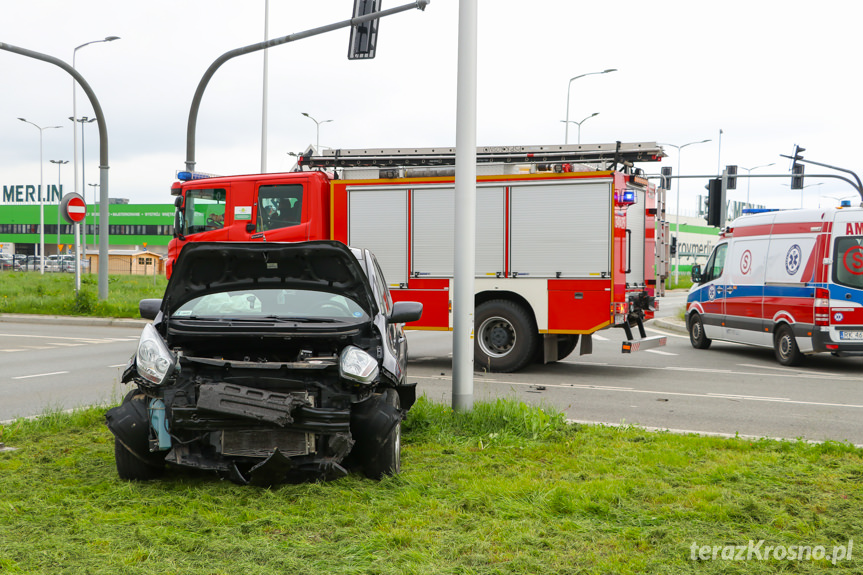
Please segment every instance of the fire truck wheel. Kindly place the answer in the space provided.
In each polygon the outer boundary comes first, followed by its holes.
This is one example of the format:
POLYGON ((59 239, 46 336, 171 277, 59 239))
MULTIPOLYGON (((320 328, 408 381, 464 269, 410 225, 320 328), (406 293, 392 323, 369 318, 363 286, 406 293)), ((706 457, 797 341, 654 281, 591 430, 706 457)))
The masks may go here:
POLYGON ((689 319, 689 329, 688 329, 692 346, 697 349, 708 349, 713 341, 708 339, 705 334, 704 326, 699 314, 693 313, 689 319))
POLYGON ((512 372, 521 369, 533 359, 539 339, 535 323, 531 315, 520 305, 508 300, 490 300, 479 305, 476 314, 476 329, 474 354, 476 369, 494 372, 512 372))
POLYGON ((801 364, 804 357, 797 345, 791 327, 784 323, 776 330, 774 338, 774 344, 775 356, 779 363, 785 366, 795 366, 801 364))

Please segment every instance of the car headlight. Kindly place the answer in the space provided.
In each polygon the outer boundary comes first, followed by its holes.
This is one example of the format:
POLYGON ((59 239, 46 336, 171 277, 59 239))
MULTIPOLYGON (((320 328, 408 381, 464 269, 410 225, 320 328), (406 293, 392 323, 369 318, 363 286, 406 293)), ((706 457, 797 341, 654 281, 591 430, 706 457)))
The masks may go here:
POLYGON ((151 382, 158 385, 162 384, 173 371, 177 360, 176 356, 170 351, 162 338, 151 324, 147 324, 144 328, 138 346, 136 358, 136 367, 139 375, 151 382))
POLYGON ((340 373, 342 377, 349 379, 362 384, 370 384, 377 376, 379 370, 377 360, 369 354, 358 347, 352 346, 345 347, 340 355, 340 373))

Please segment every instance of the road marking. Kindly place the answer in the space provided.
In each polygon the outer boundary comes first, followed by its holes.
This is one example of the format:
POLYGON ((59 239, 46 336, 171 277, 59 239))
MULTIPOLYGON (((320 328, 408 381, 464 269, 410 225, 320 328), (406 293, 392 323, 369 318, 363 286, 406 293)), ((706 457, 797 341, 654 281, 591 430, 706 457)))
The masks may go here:
MULTIPOLYGON (((653 390, 640 390, 636 389, 572 384, 553 384, 547 383, 542 385, 547 388, 574 389, 623 392, 651 395, 687 397, 711 399, 737 399, 743 401, 768 402, 779 402, 787 404, 827 407, 836 407, 858 409, 863 409, 863 404, 845 404, 796 400, 784 398, 775 398, 751 396, 726 396, 706 393, 677 392, 653 390)), ((513 386, 536 387, 536 383, 483 379, 482 381, 490 383, 499 383, 513 386)), ((410 376, 413 378, 420 379, 452 381, 451 376, 410 376)), ((860 380, 855 377, 855 381, 860 380)))
POLYGON ((12 377, 11 379, 16 380, 48 376, 66 374, 70 372, 66 371, 60 371, 58 372, 54 372, 46 373, 21 376, 12 377))
POLYGON ((643 350, 646 352, 667 356, 675 356, 680 355, 675 353, 659 350, 652 349, 643 350))
POLYGON ((22 348, 27 349, 33 350, 37 350, 52 349, 52 346, 22 346, 22 348))
POLYGON ((112 365, 106 367, 110 368, 124 368, 129 364, 118 364, 116 365, 112 365))
POLYGON ((25 351, 24 349, 0 349, 0 352, 18 352, 25 351))
POLYGON ((664 330, 657 329, 652 327, 645 327, 646 331, 652 332, 668 336, 669 337, 673 337, 681 339, 689 339, 689 335, 682 335, 668 331, 664 330))
POLYGON ((724 398, 737 399, 768 400, 784 402, 790 401, 790 398, 781 398, 765 396, 751 396, 735 394, 707 393, 707 395, 715 397, 724 398))
POLYGON ((771 369, 781 371, 787 374, 798 374, 810 376, 817 376, 821 377, 828 376, 832 376, 836 374, 825 372, 817 372, 815 371, 794 369, 786 367, 772 366, 752 364, 737 364, 742 367, 750 367, 764 369, 771 369))

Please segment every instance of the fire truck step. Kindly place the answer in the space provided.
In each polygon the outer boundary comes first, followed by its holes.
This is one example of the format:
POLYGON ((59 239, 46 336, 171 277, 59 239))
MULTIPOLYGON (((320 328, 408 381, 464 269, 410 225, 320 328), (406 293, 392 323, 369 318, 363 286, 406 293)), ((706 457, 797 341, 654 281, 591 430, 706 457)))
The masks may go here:
POLYGON ((631 353, 663 346, 665 346, 667 342, 667 336, 655 336, 637 340, 627 340, 622 343, 622 353, 631 353))

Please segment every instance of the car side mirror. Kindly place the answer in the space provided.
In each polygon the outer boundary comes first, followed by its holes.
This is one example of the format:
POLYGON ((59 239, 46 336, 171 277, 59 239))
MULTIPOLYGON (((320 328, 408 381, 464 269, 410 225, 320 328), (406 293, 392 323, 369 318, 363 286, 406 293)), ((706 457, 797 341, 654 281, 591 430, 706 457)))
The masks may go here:
POLYGON ((694 284, 701 283, 702 279, 702 273, 701 268, 699 264, 693 264, 691 271, 691 279, 694 284))
POLYGON ((421 318, 423 308, 423 304, 419 302, 403 301, 393 303, 393 308, 387 320, 391 323, 405 323, 417 321, 421 318))
POLYGON ((161 307, 162 301, 161 299, 144 299, 139 301, 139 312, 142 318, 147 319, 154 320, 159 312, 161 307))
POLYGON ((247 233, 251 233, 255 231, 256 227, 255 223, 247 223, 245 228, 247 233))

